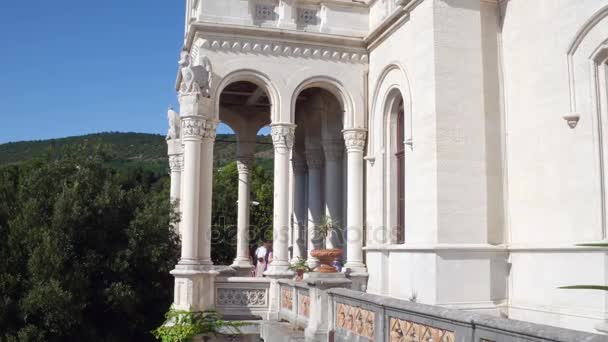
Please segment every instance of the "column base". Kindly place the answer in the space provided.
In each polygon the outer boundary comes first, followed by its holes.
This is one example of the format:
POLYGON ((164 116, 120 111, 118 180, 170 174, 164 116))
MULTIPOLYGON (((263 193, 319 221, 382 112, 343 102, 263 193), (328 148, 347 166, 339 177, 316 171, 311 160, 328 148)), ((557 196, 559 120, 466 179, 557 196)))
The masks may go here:
POLYGON ((175 278, 175 284, 173 308, 177 310, 191 311, 196 312, 215 309, 215 291, 210 289, 214 289, 215 285, 215 279, 219 272, 211 270, 202 271, 200 270, 185 270, 177 268, 170 272, 175 278))
POLYGON ((239 277, 247 277, 251 276, 251 271, 252 271, 254 267, 251 263, 249 259, 240 259, 236 258, 230 267, 236 271, 236 276, 239 277))
POLYGON ((214 266, 212 262, 204 262, 199 260, 183 259, 178 262, 179 263, 175 266, 175 270, 179 270, 202 271, 208 271, 213 270, 214 266))
POLYGON ((294 272, 289 269, 290 263, 286 261, 277 262, 273 261, 268 267, 267 271, 264 272, 264 275, 268 277, 273 279, 277 279, 290 278, 294 276, 294 272))

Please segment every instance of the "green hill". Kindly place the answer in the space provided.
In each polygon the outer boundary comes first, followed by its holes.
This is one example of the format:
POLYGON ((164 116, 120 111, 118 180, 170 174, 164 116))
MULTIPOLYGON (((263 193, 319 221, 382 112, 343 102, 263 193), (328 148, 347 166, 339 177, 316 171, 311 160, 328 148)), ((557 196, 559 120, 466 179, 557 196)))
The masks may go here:
MULTIPOLYGON (((112 155, 115 166, 121 168, 140 167, 157 172, 166 172, 168 168, 167 159, 167 148, 165 137, 161 135, 140 133, 125 133, 108 132, 102 133, 46 140, 16 142, 0 144, 0 166, 19 163, 36 158, 43 158, 49 155, 60 155, 67 149, 79 146, 92 146, 100 145, 105 146, 112 155)), ((236 155, 236 136, 229 134, 218 134, 215 145, 214 154, 215 167, 219 167, 234 160, 236 155)), ((267 167, 272 167, 272 141, 270 136, 258 136, 256 151, 257 162, 267 167)))

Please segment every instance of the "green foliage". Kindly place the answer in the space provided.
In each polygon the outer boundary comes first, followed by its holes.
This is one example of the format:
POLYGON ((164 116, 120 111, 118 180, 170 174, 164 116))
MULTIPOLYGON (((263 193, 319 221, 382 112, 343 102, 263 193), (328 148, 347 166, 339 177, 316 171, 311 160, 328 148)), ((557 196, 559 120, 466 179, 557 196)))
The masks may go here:
MULTIPOLYGON (((234 259, 236 250, 238 183, 238 173, 236 162, 231 162, 225 166, 215 170, 213 182, 212 237, 212 258, 215 264, 225 265, 231 264, 234 259)), ((250 206, 250 249, 254 249, 264 238, 268 238, 272 233, 273 186, 271 173, 258 164, 251 170, 251 201, 259 204, 250 206)))
POLYGON ((173 280, 169 273, 177 261, 179 241, 170 226, 176 219, 168 199, 168 176, 159 177, 140 169, 124 175, 109 167, 112 160, 106 153, 90 146, 79 149, 68 148, 62 155, 0 168, 0 341, 62 341, 77 340, 100 341, 152 340, 148 332, 161 321, 166 308, 171 303, 173 280))
POLYGON ((194 337, 202 335, 206 337, 224 335, 236 335, 240 334, 240 327, 247 325, 246 323, 235 321, 224 321, 216 311, 190 312, 186 311, 170 310, 166 315, 166 319, 163 325, 153 331, 153 335, 159 340, 163 342, 190 342, 194 337))
POLYGON ((322 241, 328 237, 333 232, 341 232, 342 229, 337 220, 335 220, 328 216, 323 216, 319 224, 315 226, 315 240, 322 241))
POLYGON ((290 264, 288 268, 289 270, 294 271, 298 271, 311 272, 312 270, 307 264, 306 260, 300 257, 298 257, 297 261, 290 264))
MULTIPOLYGON (((113 153, 113 159, 108 161, 112 168, 122 171, 142 169, 147 172, 151 172, 159 175, 164 173, 168 170, 167 155, 167 144, 164 136, 154 134, 109 132, 57 139, 0 144, 0 165, 18 164, 36 158, 42 158, 50 154, 55 159, 60 159, 71 147, 87 145, 90 152, 93 146, 102 145, 113 153)), ((228 134, 218 134, 214 148, 214 161, 215 167, 221 167, 236 159, 236 139, 234 135, 228 134)), ((272 166, 272 142, 270 136, 257 136, 256 157, 260 164, 267 168, 272 166)))

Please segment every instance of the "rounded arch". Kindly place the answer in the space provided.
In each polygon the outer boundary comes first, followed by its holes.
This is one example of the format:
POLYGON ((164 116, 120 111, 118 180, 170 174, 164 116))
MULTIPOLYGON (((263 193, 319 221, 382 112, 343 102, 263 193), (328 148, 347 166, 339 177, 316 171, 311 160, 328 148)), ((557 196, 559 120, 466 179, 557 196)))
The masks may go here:
POLYGON ((291 97, 290 112, 290 122, 295 122, 295 117, 296 101, 301 92, 310 88, 320 88, 326 90, 336 97, 342 107, 343 113, 343 120, 344 128, 351 128, 352 124, 354 121, 354 107, 351 95, 347 92, 342 83, 337 80, 327 76, 315 76, 302 81, 294 90, 291 97))
POLYGON ((215 89, 212 95, 214 102, 215 116, 219 115, 220 103, 220 98, 223 91, 226 87, 235 82, 244 81, 250 82, 265 90, 270 102, 271 108, 271 121, 275 122, 275 118, 279 118, 280 108, 280 95, 275 86, 268 76, 256 70, 250 69, 239 69, 232 72, 223 77, 215 89))
MULTIPOLYGON (((376 80, 375 86, 372 98, 372 102, 368 119, 369 135, 369 155, 374 156, 376 152, 377 146, 383 139, 378 140, 376 135, 384 136, 384 124, 387 113, 389 97, 394 96, 396 91, 399 92, 404 102, 404 108, 406 120, 411 128, 412 112, 412 102, 409 79, 405 68, 397 62, 393 62, 385 67, 376 80), (382 129, 378 132, 378 124, 382 129)), ((412 133, 410 131, 410 140, 412 133)))

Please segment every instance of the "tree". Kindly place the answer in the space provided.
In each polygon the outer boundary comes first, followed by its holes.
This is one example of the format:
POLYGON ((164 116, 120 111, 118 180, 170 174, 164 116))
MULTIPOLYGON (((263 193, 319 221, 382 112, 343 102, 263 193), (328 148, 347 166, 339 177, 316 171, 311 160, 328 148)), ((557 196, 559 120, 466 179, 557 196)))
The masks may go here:
MULTIPOLYGON (((212 248, 211 252, 214 263, 220 265, 230 265, 234 259, 236 251, 238 184, 238 173, 236 162, 232 162, 214 172, 213 189, 212 232, 212 248)), ((271 238, 272 230, 273 195, 273 183, 271 173, 261 165, 256 165, 252 168, 251 177, 251 201, 258 205, 251 205, 250 220, 250 250, 255 248, 265 238, 271 238)))
POLYGON ((169 272, 177 262, 178 250, 177 237, 169 226, 175 219, 169 199, 167 177, 152 179, 141 171, 126 177, 109 168, 111 159, 99 149, 90 153, 70 152, 58 159, 28 162, 18 166, 0 169, 0 340, 13 341, 54 341, 77 340, 101 341, 154 340, 149 331, 162 322, 164 313, 172 301, 173 279, 169 272))

